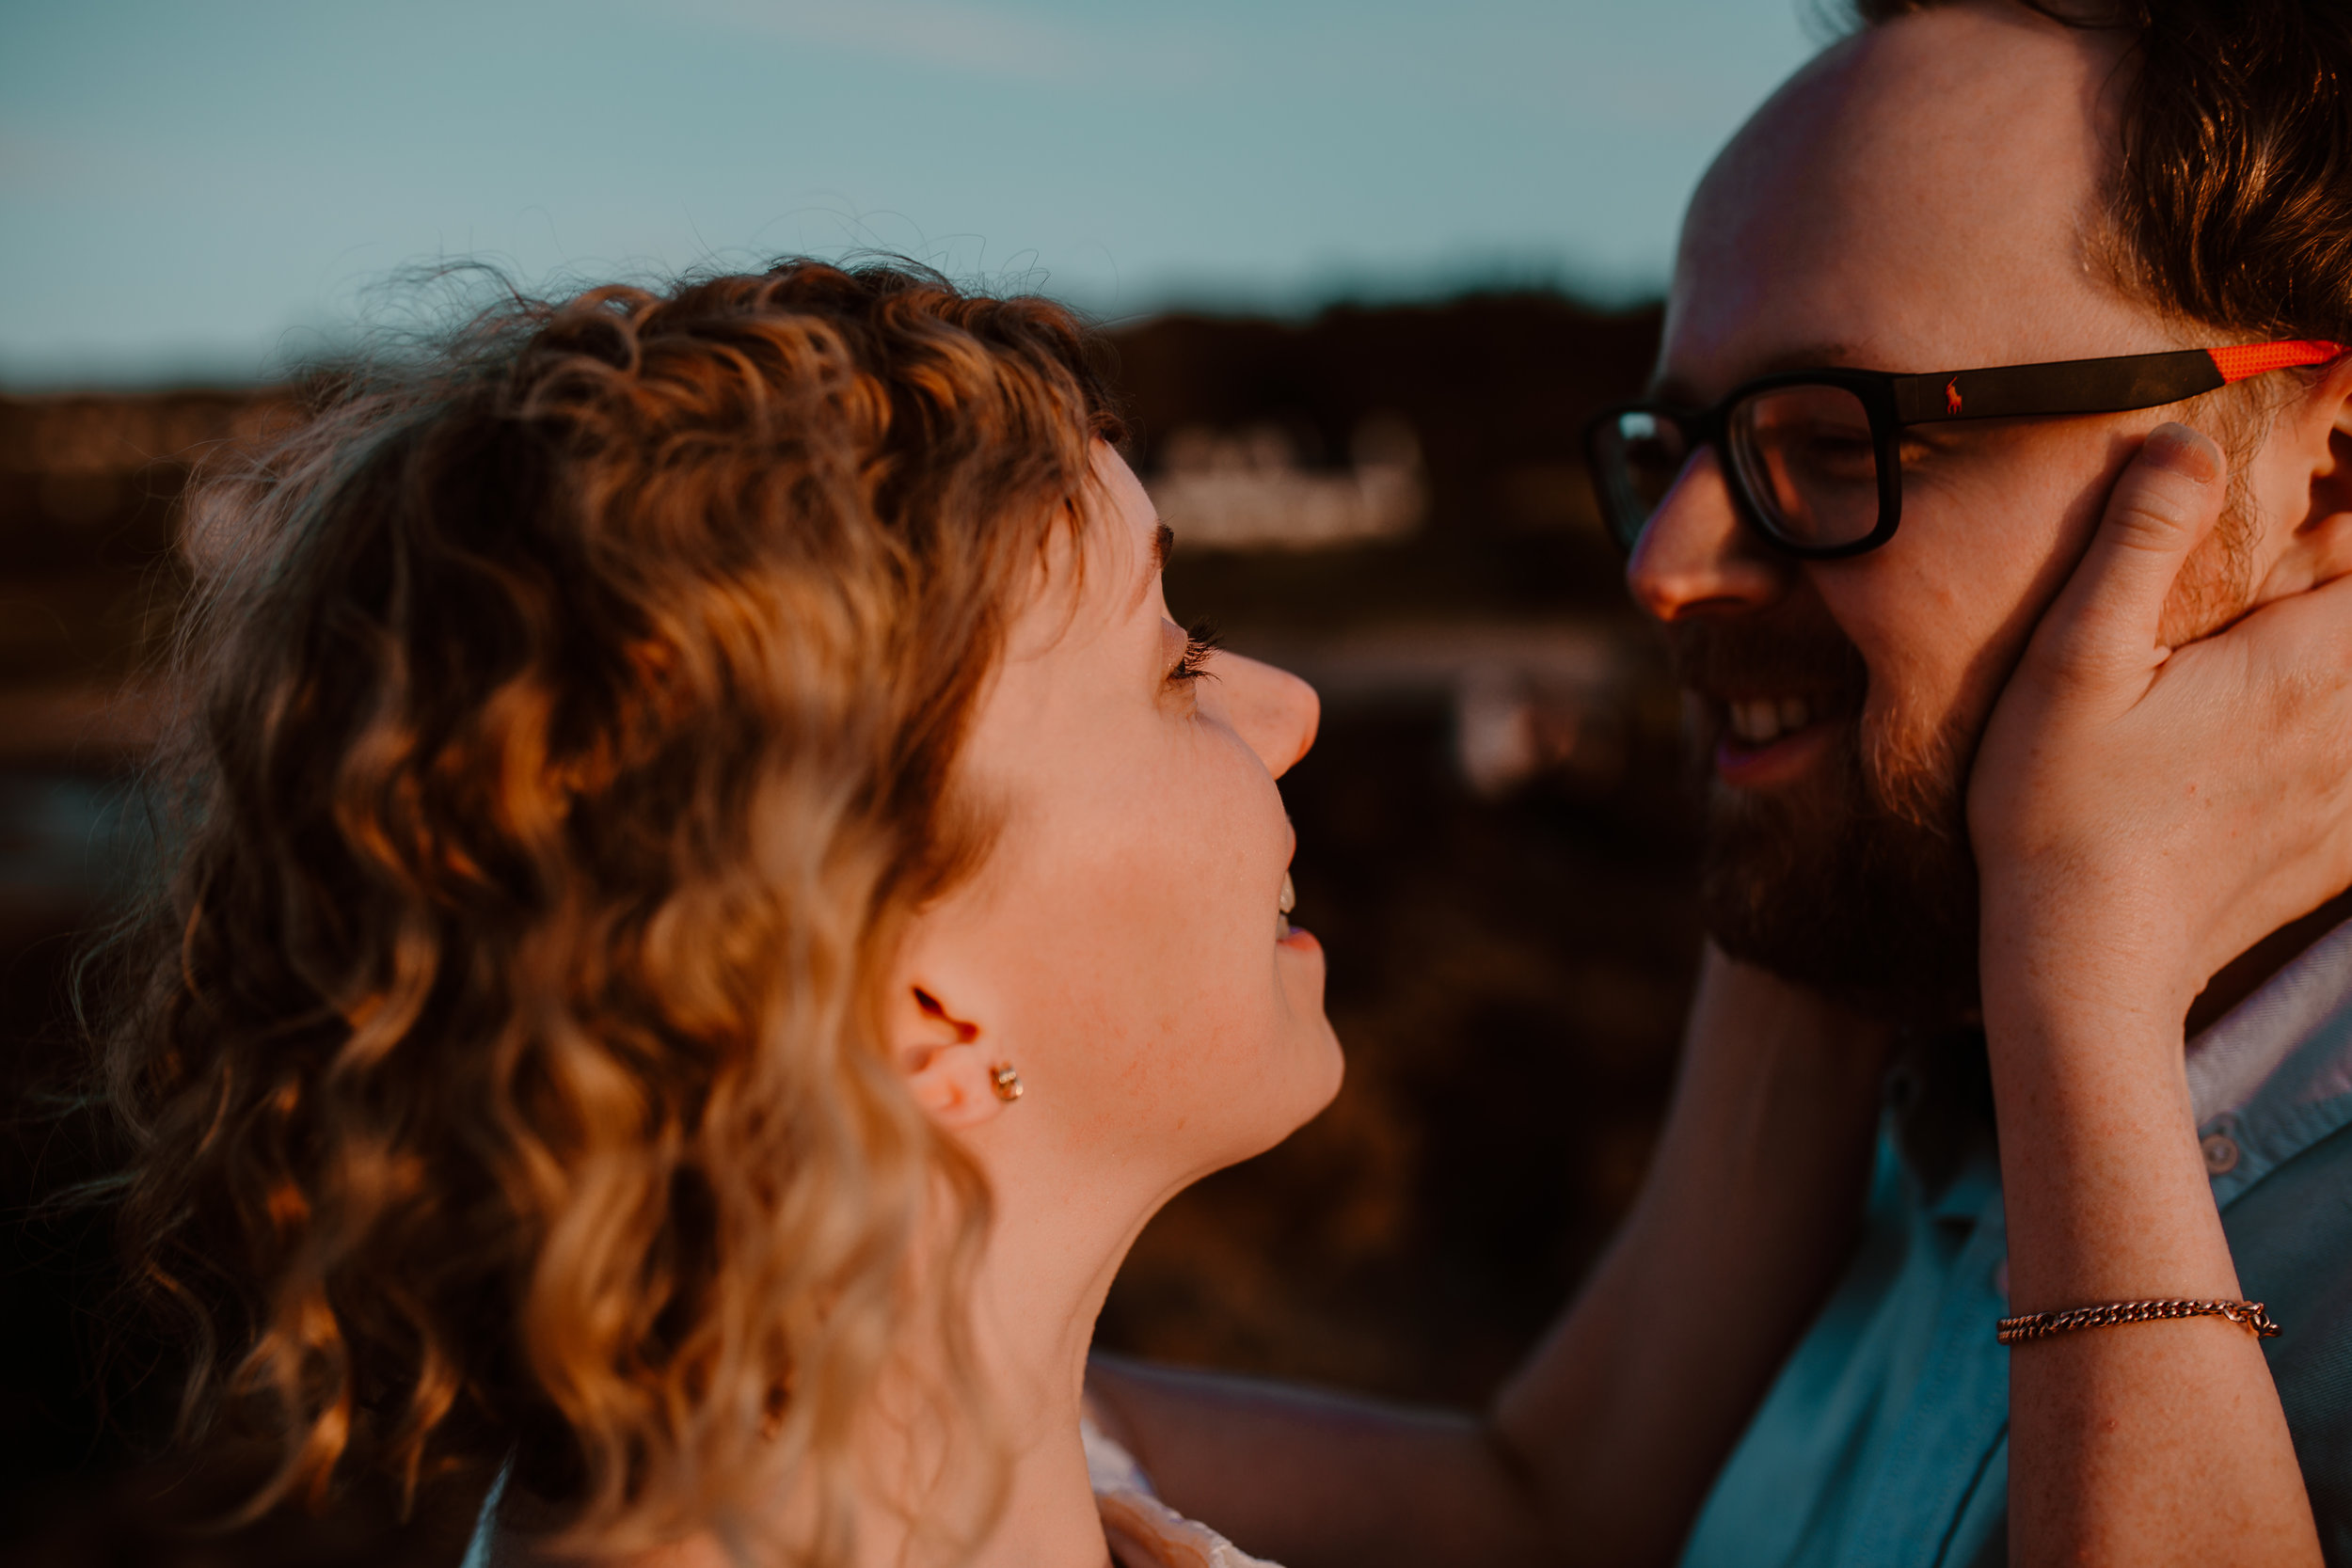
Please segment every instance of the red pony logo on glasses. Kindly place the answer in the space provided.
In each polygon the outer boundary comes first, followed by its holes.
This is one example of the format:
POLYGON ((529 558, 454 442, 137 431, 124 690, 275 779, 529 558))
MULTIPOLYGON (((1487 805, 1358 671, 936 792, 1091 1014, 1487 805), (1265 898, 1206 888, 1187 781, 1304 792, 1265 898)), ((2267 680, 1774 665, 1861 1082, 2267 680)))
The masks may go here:
POLYGON ((1947 383, 1946 391, 1947 412, 1952 415, 1960 415, 1963 411, 1963 399, 1957 386, 1957 376, 1947 383))

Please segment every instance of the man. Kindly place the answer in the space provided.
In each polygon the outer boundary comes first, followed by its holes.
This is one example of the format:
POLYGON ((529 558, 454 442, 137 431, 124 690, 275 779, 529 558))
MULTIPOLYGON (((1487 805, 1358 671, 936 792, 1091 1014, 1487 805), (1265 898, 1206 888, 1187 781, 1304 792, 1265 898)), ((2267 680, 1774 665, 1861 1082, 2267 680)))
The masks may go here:
MULTIPOLYGON (((1590 1560, 1745 1564, 1973 1564, 2005 1560, 2010 1354, 1990 1333, 2008 1294, 2001 1182, 1979 1041, 1968 1041, 1978 934, 1963 804, 1975 746, 2004 682, 2147 433, 2172 418, 2211 433, 2231 454, 2231 504, 2167 608, 2172 646, 2344 570, 2352 556, 2352 372, 2325 354, 2161 407, 2075 396, 2099 413, 1972 422, 1969 401, 1998 389, 1962 372, 2277 341, 2352 344, 2352 13, 2326 0, 2139 0, 2070 25, 2017 0, 1870 1, 1860 31, 1803 71, 1734 138, 1693 198, 1672 288, 1653 412, 1613 425, 1597 449, 1628 518, 1629 589, 1664 627, 1714 752, 1706 895, 1710 930, 1735 962, 1710 959, 1670 1132, 1629 1229, 1555 1338, 1483 1423, 1456 1423, 1111 1367, 1098 1390, 1176 1505, 1294 1564, 1538 1560, 1565 1547, 1590 1560), (1772 461, 1726 465, 1741 438, 1693 416, 1772 372, 1846 368, 1939 375, 1941 409, 1906 391, 1902 424, 1828 455, 1870 499, 1835 527, 1772 461), (1829 1223, 1867 1161, 1883 1041, 1859 1016, 1904 1024, 1860 1240, 1829 1223), (1899 531, 1872 483, 1899 468, 1899 531), (1799 1239, 1776 1263, 1756 1238, 1799 1239)), ((2253 947, 2199 999, 2188 1070, 2213 1189, 2245 1291, 2288 1327, 2265 1346, 2328 1560, 2352 1563, 2352 936, 2342 899, 2253 947)), ((1750 454, 1775 455, 1755 428, 1818 418, 1806 405, 1748 404, 1750 454)))

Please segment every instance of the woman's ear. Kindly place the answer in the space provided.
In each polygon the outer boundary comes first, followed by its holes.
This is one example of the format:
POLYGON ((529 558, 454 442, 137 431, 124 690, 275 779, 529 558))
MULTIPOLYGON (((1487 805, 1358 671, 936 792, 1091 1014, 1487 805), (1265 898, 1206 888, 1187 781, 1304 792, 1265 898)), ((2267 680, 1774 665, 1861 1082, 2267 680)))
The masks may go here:
POLYGON ((889 1023, 894 1055, 919 1104, 943 1130, 958 1131, 979 1125, 999 1115, 1010 1101, 997 1085, 998 1064, 991 1059, 983 1027, 952 1008, 931 988, 907 981, 893 998, 889 1023))

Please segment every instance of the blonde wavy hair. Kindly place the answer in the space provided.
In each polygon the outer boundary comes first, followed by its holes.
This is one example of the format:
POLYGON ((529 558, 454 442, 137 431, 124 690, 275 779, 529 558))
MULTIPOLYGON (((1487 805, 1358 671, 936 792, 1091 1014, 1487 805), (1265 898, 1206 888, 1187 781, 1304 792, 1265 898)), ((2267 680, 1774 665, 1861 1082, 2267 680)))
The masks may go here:
POLYGON ((190 515, 227 562, 203 585, 178 658, 189 720, 164 783, 166 878, 104 1042, 107 1092, 134 1140, 121 1218, 140 1276, 194 1345, 183 1418, 195 1433, 231 1412, 278 1454, 253 1513, 368 1469, 401 1481, 512 1468, 570 1544, 630 1549, 744 1515, 747 1488, 787 1470, 815 1500, 806 1560, 834 1561, 848 1550, 849 1430, 894 1350, 929 1335, 965 1369, 954 1305, 986 1222, 982 1181, 917 1109, 883 1048, 881 983, 909 916, 971 871, 988 834, 953 787, 960 739, 1041 555, 1085 504, 1092 439, 1121 434, 1081 324, 1047 300, 974 296, 918 268, 788 262, 770 272, 502 307, 403 373, 358 381, 277 450, 206 486, 190 515))

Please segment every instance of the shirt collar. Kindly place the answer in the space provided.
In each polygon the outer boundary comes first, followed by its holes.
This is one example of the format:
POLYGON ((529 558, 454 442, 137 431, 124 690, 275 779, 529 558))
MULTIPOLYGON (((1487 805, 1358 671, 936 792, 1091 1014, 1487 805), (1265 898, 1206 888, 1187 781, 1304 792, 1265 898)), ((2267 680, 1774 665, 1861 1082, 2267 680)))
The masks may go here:
POLYGON ((2239 1112, 2255 1100, 2291 1056, 2320 1035, 2344 1035, 2344 1031, 2323 1031, 2332 1017, 2352 1005, 2352 921, 2346 921, 2321 938, 2188 1044, 2185 1067, 2198 1119, 2201 1125, 2225 1113, 2239 1112))
POLYGON ((2216 1196, 2225 1203, 2285 1161, 2352 1120, 2352 921, 2328 933, 2189 1044, 2185 1064, 2201 1132, 2216 1170, 2216 1196))

